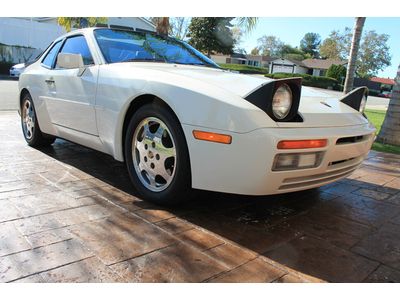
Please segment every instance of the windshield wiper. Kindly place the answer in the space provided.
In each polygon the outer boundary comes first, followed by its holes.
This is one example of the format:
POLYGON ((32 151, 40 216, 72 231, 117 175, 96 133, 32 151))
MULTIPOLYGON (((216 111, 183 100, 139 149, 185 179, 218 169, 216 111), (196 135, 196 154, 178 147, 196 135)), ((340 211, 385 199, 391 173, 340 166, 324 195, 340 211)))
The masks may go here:
POLYGON ((173 61, 169 62, 174 64, 189 65, 199 65, 199 66, 201 65, 202 66, 206 64, 202 63, 185 63, 173 61))
POLYGON ((170 63, 184 65, 189 65, 202 66, 210 68, 218 68, 212 65, 213 64, 199 63, 184 63, 176 62, 172 62, 170 63))
POLYGON ((141 58, 139 59, 135 58, 131 58, 133 59, 129 59, 120 61, 121 62, 146 62, 144 61, 159 62, 165 63, 167 62, 163 59, 151 58, 141 58))

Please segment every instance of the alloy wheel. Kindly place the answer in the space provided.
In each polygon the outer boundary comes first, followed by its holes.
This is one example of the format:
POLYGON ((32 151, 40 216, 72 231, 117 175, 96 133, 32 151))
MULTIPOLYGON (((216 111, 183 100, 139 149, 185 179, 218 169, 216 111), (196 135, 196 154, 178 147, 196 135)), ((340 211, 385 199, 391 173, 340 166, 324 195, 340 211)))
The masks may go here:
POLYGON ((174 139, 170 131, 165 123, 159 119, 154 117, 147 117, 139 123, 135 130, 132 142, 132 157, 135 171, 142 184, 148 189, 154 192, 160 192, 166 189, 171 183, 174 178, 177 160, 176 149, 174 139))

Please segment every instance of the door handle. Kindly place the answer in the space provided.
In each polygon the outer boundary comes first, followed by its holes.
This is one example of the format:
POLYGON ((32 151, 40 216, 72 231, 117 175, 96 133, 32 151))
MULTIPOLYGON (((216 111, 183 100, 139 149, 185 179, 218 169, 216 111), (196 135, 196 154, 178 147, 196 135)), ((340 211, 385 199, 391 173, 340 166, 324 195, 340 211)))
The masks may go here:
POLYGON ((46 79, 45 81, 47 84, 51 84, 55 82, 53 79, 54 78, 48 78, 50 79, 46 79))

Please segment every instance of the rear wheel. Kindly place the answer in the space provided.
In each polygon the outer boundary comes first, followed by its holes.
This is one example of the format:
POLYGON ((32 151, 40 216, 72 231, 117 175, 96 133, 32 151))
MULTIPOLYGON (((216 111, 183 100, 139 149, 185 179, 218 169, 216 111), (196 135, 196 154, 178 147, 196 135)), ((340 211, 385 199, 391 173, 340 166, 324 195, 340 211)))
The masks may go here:
POLYGON ((37 119, 35 108, 31 97, 29 94, 25 94, 21 103, 21 122, 23 134, 25 139, 29 146, 35 147, 44 146, 49 146, 55 141, 55 137, 50 137, 42 133, 39 126, 37 119))
POLYGON ((125 141, 125 159, 130 177, 133 184, 142 197, 145 199, 161 205, 174 205, 184 200, 189 196, 190 190, 190 168, 189 157, 185 138, 179 123, 169 110, 160 104, 155 103, 142 106, 132 117, 128 126, 125 141))

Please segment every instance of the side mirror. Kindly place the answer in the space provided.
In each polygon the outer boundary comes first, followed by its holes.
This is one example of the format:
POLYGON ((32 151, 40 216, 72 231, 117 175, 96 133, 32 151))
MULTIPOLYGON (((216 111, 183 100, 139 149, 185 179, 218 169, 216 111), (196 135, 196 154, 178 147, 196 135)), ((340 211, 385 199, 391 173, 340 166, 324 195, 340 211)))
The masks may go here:
POLYGON ((59 53, 57 57, 57 67, 67 69, 72 69, 83 68, 84 66, 83 59, 81 55, 81 54, 61 53, 59 53))
POLYGON ((79 76, 81 76, 85 70, 85 65, 84 67, 83 59, 81 54, 61 53, 59 53, 57 57, 57 62, 56 67, 66 69, 79 69, 78 77, 79 76))

